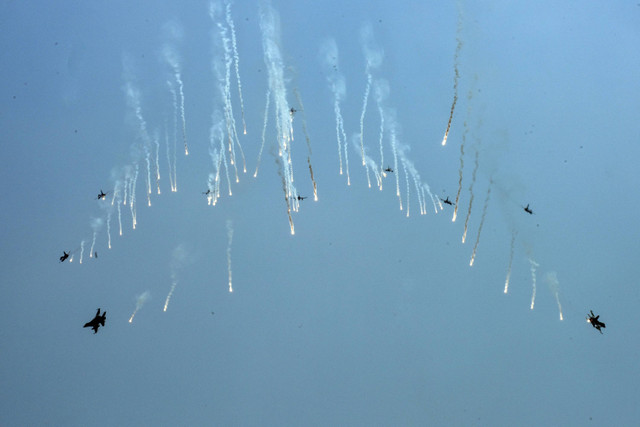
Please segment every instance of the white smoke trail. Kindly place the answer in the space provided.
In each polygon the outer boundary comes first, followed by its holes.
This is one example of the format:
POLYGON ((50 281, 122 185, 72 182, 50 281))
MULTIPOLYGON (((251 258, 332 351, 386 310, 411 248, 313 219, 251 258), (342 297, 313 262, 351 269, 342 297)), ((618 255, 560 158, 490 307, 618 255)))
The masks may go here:
POLYGON ((133 319, 136 314, 142 307, 149 298, 150 296, 150 291, 147 290, 141 294, 136 297, 136 306, 133 313, 129 319, 129 323, 132 323, 133 319))
MULTIPOLYGON (((320 59, 327 75, 327 80, 334 98, 334 111, 336 119, 336 136, 338 145, 339 171, 341 176, 343 173, 343 167, 342 146, 344 141, 345 147, 346 167, 347 175, 349 175, 348 160, 348 151, 346 145, 346 139, 340 105, 346 94, 346 86, 344 77, 339 70, 339 55, 337 46, 334 39, 328 39, 323 44, 320 50, 320 59)), ((348 178, 348 183, 350 186, 350 181, 348 178)))
POLYGON ((178 278, 177 274, 178 270, 184 266, 187 260, 188 254, 184 244, 180 244, 173 250, 170 265, 171 274, 171 278, 172 284, 169 293, 166 298, 164 306, 163 311, 166 312, 171 298, 173 294, 178 283, 178 278))
POLYGON ((231 2, 227 0, 226 9, 226 20, 227 24, 230 29, 233 52, 234 58, 234 62, 240 103, 243 128, 243 132, 246 136, 246 127, 244 111, 244 106, 242 92, 242 86, 240 77, 239 66, 239 57, 234 23, 231 16, 231 2))
POLYGON ((373 36, 373 29, 369 23, 362 28, 360 33, 363 52, 365 57, 366 63, 365 72, 367 79, 363 101, 363 106, 360 121, 360 136, 361 154, 363 161, 363 165, 365 165, 364 152, 364 120, 373 77, 372 74, 372 69, 378 68, 381 64, 384 56, 383 51, 375 46, 375 42, 373 36))
POLYGON ((532 277, 532 296, 531 300, 530 309, 532 310, 534 309, 536 294, 536 271, 538 266, 539 268, 539 264, 530 257, 529 258, 531 275, 532 277))
POLYGON ((459 9, 456 36, 456 47, 454 55, 454 82, 453 87, 454 91, 454 95, 449 118, 446 129, 444 137, 442 142, 442 146, 446 145, 447 140, 450 129, 453 116, 458 97, 459 66, 458 65, 460 52, 463 44, 461 36, 462 30, 462 17, 459 9))
POLYGON ((468 224, 473 204, 474 198, 473 188, 476 181, 476 177, 479 164, 479 152, 480 151, 476 150, 475 157, 475 162, 474 169, 472 175, 472 179, 471 183, 469 187, 470 198, 468 210, 467 215, 465 221, 464 230, 462 238, 462 243, 465 243, 468 228, 468 224))
POLYGON ((548 272, 545 278, 549 287, 553 294, 556 300, 559 312, 559 317, 562 322, 563 318, 562 307, 559 298, 559 283, 556 271, 548 272))
POLYGON ((513 229, 510 247, 510 254, 508 268, 505 283, 504 293, 507 294, 508 290, 510 279, 514 254, 515 244, 515 240, 517 232, 513 229))
POLYGON ((85 240, 82 240, 81 243, 81 250, 79 263, 82 264, 83 260, 83 256, 84 250, 85 240))
POLYGON ((228 276, 229 292, 231 293, 233 292, 232 281, 232 273, 231 254, 231 250, 234 230, 233 229, 233 224, 231 220, 227 220, 226 223, 228 241, 227 252, 228 276))
POLYGON ((264 120, 262 133, 261 144, 257 161, 256 168, 254 175, 254 179, 257 175, 261 160, 266 138, 266 132, 268 120, 268 115, 270 103, 270 98, 271 94, 270 90, 267 90, 266 97, 266 103, 264 111, 264 120))
POLYGON ((180 111, 180 116, 182 124, 182 133, 185 151, 185 155, 189 154, 187 141, 186 130, 185 100, 184 89, 184 84, 182 78, 182 70, 181 59, 176 50, 175 43, 180 41, 183 37, 183 33, 182 26, 176 22, 172 21, 165 24, 163 29, 165 30, 166 37, 170 40, 162 46, 162 56, 171 69, 173 76, 178 88, 180 111))
POLYGON ((94 250, 97 234, 101 228, 104 222, 105 221, 101 218, 93 218, 91 222, 91 226, 93 230, 93 237, 90 252, 90 257, 93 257, 94 250))

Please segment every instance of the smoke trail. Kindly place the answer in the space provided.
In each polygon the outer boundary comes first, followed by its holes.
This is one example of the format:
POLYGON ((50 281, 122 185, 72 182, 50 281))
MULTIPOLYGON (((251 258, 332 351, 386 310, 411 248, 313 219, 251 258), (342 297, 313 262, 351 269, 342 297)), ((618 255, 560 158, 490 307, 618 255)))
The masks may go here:
POLYGON ((231 220, 227 220, 226 223, 228 241, 227 252, 228 275, 229 291, 231 293, 233 292, 232 281, 231 255, 231 248, 233 237, 233 224, 231 220))
POLYGON ((110 225, 113 208, 111 206, 111 209, 109 209, 107 217, 107 227, 108 245, 108 249, 111 249, 111 227, 110 225))
POLYGON ((336 119, 336 136, 338 145, 339 171, 341 176, 343 173, 343 167, 342 146, 344 141, 345 147, 346 170, 348 179, 348 186, 350 183, 348 161, 348 150, 346 146, 346 136, 343 125, 343 120, 340 105, 346 93, 346 88, 344 76, 340 73, 338 61, 339 56, 337 46, 334 39, 328 39, 323 44, 320 51, 321 61, 327 74, 327 79, 334 98, 334 111, 336 119))
POLYGON ((105 221, 101 218, 93 218, 91 222, 91 226, 93 230, 93 238, 90 251, 90 257, 93 257, 95 243, 96 241, 97 234, 104 222, 105 221))
POLYGON ((242 120, 243 126, 243 132, 246 136, 246 125, 245 120, 243 99, 242 92, 242 86, 240 78, 239 65, 239 56, 237 46, 236 36, 234 23, 231 16, 231 3, 229 0, 226 5, 226 19, 228 27, 230 28, 232 45, 234 57, 234 62, 240 103, 242 120))
POLYGON ((262 33, 262 39, 265 64, 267 68, 269 88, 274 97, 275 118, 278 146, 278 152, 276 160, 279 166, 279 173, 283 181, 285 197, 292 235, 294 233, 293 222, 291 218, 291 202, 296 198, 297 192, 293 183, 293 174, 291 149, 292 141, 291 113, 287 99, 287 92, 284 73, 284 63, 280 49, 282 45, 280 37, 280 18, 276 11, 268 4, 262 4, 260 15, 260 26, 262 33))
POLYGON ((142 307, 149 298, 150 297, 150 293, 148 290, 143 293, 137 296, 136 299, 136 306, 134 311, 129 320, 129 323, 132 323, 133 319, 136 314, 142 307))
MULTIPOLYGON (((478 168, 479 162, 478 163, 479 157, 479 152, 476 148, 475 158, 475 162, 474 169, 472 175, 472 179, 471 183, 469 187, 470 197, 469 205, 467 215, 465 221, 464 232, 462 238, 462 243, 465 243, 468 227, 468 223, 471 213, 474 198, 473 189, 476 180, 476 176, 478 168)), ((457 206, 457 201, 456 204, 457 206)))
POLYGON ((255 173, 254 174, 254 178, 257 177, 258 170, 260 165, 262 154, 264 148, 266 137, 266 132, 268 120, 268 115, 270 103, 270 98, 271 94, 270 90, 267 90, 266 97, 266 103, 264 111, 264 121, 262 133, 262 140, 257 161, 255 173))
POLYGON ((513 229, 510 247, 510 254, 508 268, 505 283, 504 293, 506 294, 508 291, 512 267, 513 258, 514 256, 515 240, 517 232, 513 229))
POLYGON ((534 309, 536 294, 536 270, 539 265, 538 263, 534 261, 531 257, 529 257, 530 267, 532 279, 532 295, 530 309, 532 310, 534 309))
POLYGON ((554 295, 558 306, 559 312, 559 317, 561 321, 563 320, 562 307, 559 300, 559 283, 556 272, 554 271, 547 273, 545 278, 548 283, 550 289, 554 295))
POLYGON ((83 254, 84 250, 85 240, 82 240, 81 243, 81 250, 79 263, 82 264, 83 258, 83 254))
POLYGON ((456 40, 457 44, 454 56, 454 83, 453 87, 454 91, 454 95, 449 118, 444 137, 442 142, 442 146, 445 146, 446 144, 454 112, 458 97, 458 92, 459 70, 458 68, 459 56, 463 43, 461 38, 462 26, 462 20, 461 13, 459 10, 458 17, 456 36, 456 40))
MULTIPOLYGON (((462 188, 462 184, 464 163, 464 148, 468 131, 468 125, 467 120, 469 119, 465 119, 463 127, 464 127, 460 148, 460 157, 459 180, 459 184, 457 193, 455 201, 454 211, 452 219, 452 222, 455 222, 457 216, 457 212, 459 204, 459 200, 462 188)), ((470 103, 473 93, 470 89, 467 97, 468 101, 467 114, 467 118, 470 116, 470 103)))
POLYGON ((310 138, 307 130, 305 109, 300 95, 298 90, 294 88, 294 93, 299 104, 302 115, 302 126, 303 132, 305 136, 306 141, 308 150, 308 154, 307 159, 310 173, 310 177, 312 182, 314 194, 314 201, 318 201, 317 190, 317 186, 313 174, 313 170, 311 162, 312 149, 311 148, 310 138))
POLYGON ((478 245, 480 240, 480 237, 487 211, 489 201, 493 182, 491 178, 483 207, 482 215, 478 231, 476 242, 473 249, 472 256, 470 262, 470 266, 472 266, 474 262, 478 245))
MULTIPOLYGON (((377 81, 374 86, 374 90, 376 98, 376 102, 378 109, 380 123, 379 138, 380 164, 382 177, 386 177, 386 172, 383 170, 384 166, 384 152, 383 148, 384 126, 384 114, 382 106, 384 101, 388 95, 390 90, 386 81, 382 80, 383 81, 377 81)), ((380 181, 379 187, 382 192, 382 181, 380 181)))
POLYGON ((177 191, 176 178, 176 155, 177 133, 177 116, 178 112, 177 108, 177 95, 171 81, 167 80, 167 84, 172 95, 173 107, 173 143, 173 156, 171 156, 168 130, 165 122, 165 136, 167 160, 169 169, 169 179, 172 193, 177 191), (170 158, 173 157, 173 162, 170 158))
POLYGON ((372 75, 371 70, 380 66, 382 62, 384 55, 382 50, 376 47, 373 37, 373 31, 371 25, 367 23, 361 30, 361 41, 366 63, 365 72, 367 77, 367 81, 364 94, 362 111, 360 119, 360 142, 361 154, 363 162, 363 166, 365 166, 364 149, 364 120, 370 91, 372 82, 372 75))
POLYGON ((160 185, 160 176, 159 155, 160 147, 158 130, 157 132, 157 129, 154 135, 155 151, 155 160, 156 176, 156 180, 157 194, 159 195, 161 194, 160 185))
POLYGON ((163 311, 166 312, 171 298, 176 287, 178 282, 177 270, 184 266, 187 259, 188 254, 183 244, 180 244, 173 250, 170 265, 171 277, 172 285, 165 301, 163 311))
MULTIPOLYGON (((173 45, 166 43, 162 49, 162 53, 165 60, 172 70, 174 79, 178 87, 180 110, 180 116, 182 124, 182 132, 185 152, 185 156, 189 154, 187 142, 186 131, 185 101, 183 81, 181 75, 181 69, 180 58, 173 45)), ((171 34, 170 38, 174 39, 180 39, 182 36, 182 29, 177 23, 174 22, 165 24, 165 30, 168 29, 171 34)))

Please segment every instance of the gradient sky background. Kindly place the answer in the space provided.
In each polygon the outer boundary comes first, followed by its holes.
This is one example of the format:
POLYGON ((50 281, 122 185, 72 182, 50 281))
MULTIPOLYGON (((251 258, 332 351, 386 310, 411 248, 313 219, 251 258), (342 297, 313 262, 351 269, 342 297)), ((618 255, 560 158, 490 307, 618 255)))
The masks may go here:
MULTIPOLYGON (((294 117, 293 169, 298 193, 309 197, 293 215, 296 235, 290 235, 282 184, 274 156, 276 131, 271 111, 259 175, 253 178, 261 140, 267 82, 260 18, 267 4, 241 0, 232 5, 248 134, 240 137, 249 169, 212 208, 202 194, 214 169, 208 150, 213 111, 223 108, 211 61, 222 56, 207 2, 5 1, 0 7, 2 33, 0 53, 4 83, 0 88, 3 187, 0 320, 0 425, 634 425, 640 416, 639 322, 638 168, 640 129, 640 6, 634 2, 412 2, 272 1, 279 17, 288 105, 300 110, 294 117), (420 215, 413 181, 410 190, 410 218, 399 207, 393 173, 384 179, 384 190, 370 189, 352 138, 357 138, 367 78, 361 31, 368 24, 384 60, 371 76, 390 85, 385 107, 395 111, 399 141, 434 196, 456 198, 460 165, 460 144, 465 141, 463 180, 457 222, 449 205, 436 214, 429 198, 427 215, 420 215), (182 155, 178 139, 177 192, 170 192, 164 135, 165 123, 173 136, 173 102, 166 83, 174 75, 161 54, 164 45, 172 46, 180 57, 189 156, 182 155), (351 185, 340 175, 333 98, 320 50, 329 38, 335 39, 347 90, 341 105, 349 146, 351 185), (139 89, 141 111, 150 134, 160 133, 161 196, 151 195, 152 208, 146 207, 146 162, 139 156, 140 127, 123 89, 128 82, 139 89), (112 250, 107 249, 106 219, 114 189, 125 167, 137 164, 141 172, 136 187, 138 228, 134 231, 128 206, 122 209, 123 237, 118 236, 115 209, 111 220, 112 250), (447 145, 441 146, 454 94, 454 55, 460 39, 458 97, 447 145), (319 201, 313 202, 302 122, 306 118, 319 201), (461 243, 476 152, 478 167, 466 244, 461 243), (107 324, 97 335, 82 327, 100 307, 107 312, 107 324), (474 266, 469 267, 491 178, 492 186, 474 266), (584 320, 590 308, 608 325, 602 336, 584 320), (88 258, 96 218, 104 221, 95 241, 99 259, 88 258), (509 292, 504 294, 512 233, 516 233, 509 292), (230 248, 233 293, 228 292, 228 221, 234 233, 230 248), (555 271, 564 318, 562 322, 549 278, 555 271), (532 260, 537 264, 535 310, 531 310, 532 260), (151 295, 129 324, 138 295, 151 295), (74 251, 73 262, 58 263, 62 250, 74 251), (173 282, 176 287, 166 313, 162 309, 173 282), (111 192, 106 201, 95 200, 99 189, 111 192), (302 95, 304 112, 294 96, 294 88, 302 95), (83 263, 79 263, 82 240, 86 240, 83 263), (529 202, 535 215, 522 211, 529 202)), ((377 163, 380 120, 372 91, 364 122, 364 144, 377 163)), ((238 128, 242 129, 236 80, 232 78, 231 95, 238 128)), ((398 170, 404 205, 407 201, 404 171, 398 170)), ((393 162, 387 133, 384 166, 393 162)))

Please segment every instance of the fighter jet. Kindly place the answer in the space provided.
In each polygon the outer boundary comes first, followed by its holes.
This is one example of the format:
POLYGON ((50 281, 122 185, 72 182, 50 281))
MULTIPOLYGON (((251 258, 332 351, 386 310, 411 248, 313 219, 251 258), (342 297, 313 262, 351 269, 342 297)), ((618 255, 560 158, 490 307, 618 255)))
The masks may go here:
POLYGON ((298 198, 296 199, 301 201, 307 198, 308 197, 304 197, 299 195, 296 197, 298 198))
POLYGON ((390 167, 386 167, 388 168, 384 169, 384 172, 388 172, 392 173, 395 171, 390 167))
POLYGON ((63 256, 60 257, 60 262, 64 262, 70 255, 70 253, 68 253, 65 251, 63 251, 63 256))
POLYGON ((454 203, 450 201, 448 195, 446 199, 439 198, 441 199, 443 203, 453 206, 454 204, 454 203))
POLYGON ((107 194, 109 194, 107 193, 109 192, 105 193, 101 190, 100 189, 100 193, 97 198, 98 200, 105 199, 107 194))
POLYGON ((292 116, 298 111, 296 110, 295 110, 292 106, 290 109, 290 115, 292 116))
POLYGON ((99 327, 102 326, 104 327, 106 318, 106 311, 100 315, 100 308, 97 308, 97 313, 93 319, 89 322, 85 323, 86 324, 82 327, 90 327, 94 330, 94 334, 98 332, 99 327))
POLYGON ((212 192, 209 188, 207 191, 202 193, 203 194, 208 196, 208 195, 212 194, 212 192))
POLYGON ((592 310, 590 310, 590 313, 587 318, 587 322, 591 323, 593 327, 599 331, 602 334, 601 328, 606 328, 605 324, 604 323, 599 321, 599 315, 595 316, 592 310))
POLYGON ((533 211, 529 208, 529 204, 528 203, 526 207, 524 207, 524 211, 530 214, 531 216, 533 213, 533 211))

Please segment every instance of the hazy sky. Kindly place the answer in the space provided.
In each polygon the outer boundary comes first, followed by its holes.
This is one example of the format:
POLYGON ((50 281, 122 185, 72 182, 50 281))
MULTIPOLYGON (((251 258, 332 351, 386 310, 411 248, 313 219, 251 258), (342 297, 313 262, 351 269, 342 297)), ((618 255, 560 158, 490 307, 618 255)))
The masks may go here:
POLYGON ((640 145, 640 6, 631 1, 529 2, 236 1, 151 2, 153 1, 5 1, 0 7, 3 84, 0 88, 3 186, 0 321, 0 425, 634 425, 640 416, 638 320, 640 256, 637 225, 640 145), (95 335, 83 327, 99 307, 107 311, 106 326, 95 335), (590 308, 608 325, 601 335, 584 320, 590 308), (454 98, 456 102, 446 145, 442 145, 454 98), (72 262, 58 263, 63 251, 72 251, 72 262), (456 222, 453 208, 441 200, 458 201, 456 222))

